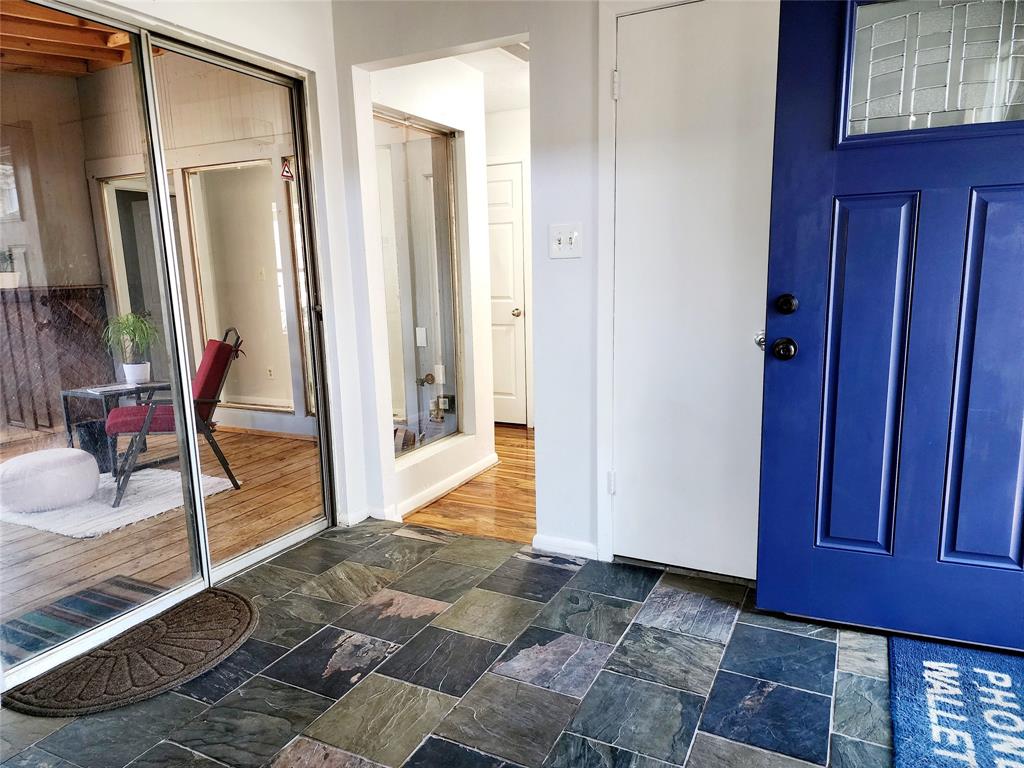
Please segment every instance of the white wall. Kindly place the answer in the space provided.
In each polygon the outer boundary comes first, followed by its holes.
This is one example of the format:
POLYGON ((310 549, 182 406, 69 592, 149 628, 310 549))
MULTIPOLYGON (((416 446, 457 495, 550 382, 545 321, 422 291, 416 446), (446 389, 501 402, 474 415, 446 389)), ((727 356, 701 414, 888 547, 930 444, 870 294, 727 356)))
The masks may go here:
POLYGON ((487 164, 518 162, 522 163, 523 202, 525 300, 526 310, 525 317, 527 372, 526 392, 527 396, 527 427, 535 426, 534 411, 534 377, 533 351, 534 337, 533 314, 533 293, 532 212, 530 132, 530 108, 520 108, 486 113, 487 164))
MULTIPOLYGON (((595 383, 596 252, 590 245, 580 260, 548 261, 545 236, 552 223, 580 222, 585 243, 596 241, 597 138, 598 46, 596 3, 570 2, 346 2, 333 5, 339 100, 342 120, 344 176, 347 184, 348 242, 351 254, 363 253, 365 222, 358 187, 360 166, 374 164, 374 155, 361 156, 356 141, 356 102, 367 98, 369 85, 353 68, 378 69, 494 46, 495 42, 526 35, 530 40, 531 137, 533 162, 533 200, 534 314, 536 327, 552 330, 536 336, 534 354, 535 373, 538 546, 593 556, 596 552, 595 383)), ((380 400, 388 391, 379 384, 387 373, 387 362, 374 366, 374 347, 386 349, 384 327, 373 331, 369 297, 380 287, 370 282, 369 259, 352 259, 356 320, 359 326, 359 361, 364 373, 362 390, 380 400)), ((369 498, 384 512, 385 500, 383 435, 379 427, 381 408, 390 413, 390 399, 385 399, 374 409, 366 408, 363 430, 367 440, 369 498)))
POLYGON ((378 202, 375 128, 372 117, 373 104, 412 115, 460 132, 456 144, 457 262, 459 277, 462 341, 462 433, 395 459, 393 455, 392 430, 391 360, 387 349, 388 338, 384 259, 381 244, 380 207, 371 203, 364 208, 370 319, 375 341, 385 340, 372 351, 376 392, 377 433, 384 437, 379 444, 381 466, 383 515, 395 519, 429 502, 498 460, 494 452, 491 345, 478 343, 477 339, 490 339, 490 270, 487 216, 486 147, 484 112, 484 80, 481 72, 457 60, 443 59, 353 75, 369 87, 355 103, 359 159, 368 158, 360 170, 360 186, 364 201, 378 202))
POLYGON ((328 2, 309 0, 302 2, 252 0, 243 4, 221 0, 194 2, 179 0, 117 0, 112 4, 90 1, 89 7, 139 14, 150 28, 163 26, 171 35, 184 28, 209 41, 208 47, 228 52, 231 48, 275 59, 310 72, 312 121, 309 127, 314 169, 314 187, 324 314, 325 358, 331 403, 328 416, 333 438, 333 462, 335 467, 337 511, 341 522, 359 521, 369 512, 366 482, 367 473, 362 414, 365 395, 361 390, 358 330, 355 311, 353 277, 347 249, 345 187, 340 173, 342 144, 331 8, 328 2))

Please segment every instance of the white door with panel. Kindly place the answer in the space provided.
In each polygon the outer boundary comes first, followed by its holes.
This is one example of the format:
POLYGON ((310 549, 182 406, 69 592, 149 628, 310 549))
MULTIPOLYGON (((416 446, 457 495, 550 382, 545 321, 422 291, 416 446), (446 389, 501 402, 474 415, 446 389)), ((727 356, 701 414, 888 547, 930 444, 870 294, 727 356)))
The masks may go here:
POLYGON ((755 576, 763 357, 753 338, 764 325, 767 268, 779 3, 704 0, 618 18, 617 59, 614 321, 613 444, 614 463, 613 552, 618 555, 749 578, 755 576))
POLYGON ((522 164, 515 162, 488 165, 489 238, 490 242, 493 366, 495 422, 527 424, 527 379, 524 230, 522 164))

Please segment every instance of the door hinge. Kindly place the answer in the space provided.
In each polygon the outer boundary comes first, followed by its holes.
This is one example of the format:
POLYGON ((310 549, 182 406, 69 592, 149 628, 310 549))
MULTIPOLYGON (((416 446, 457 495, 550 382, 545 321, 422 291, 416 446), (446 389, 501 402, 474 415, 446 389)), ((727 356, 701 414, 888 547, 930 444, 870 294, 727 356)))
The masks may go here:
POLYGON ((620 79, 618 69, 613 69, 611 75, 611 94, 613 101, 618 101, 620 94, 620 79))
POLYGON ((608 495, 615 495, 616 489, 616 478, 615 471, 613 470, 607 472, 607 491, 608 495))

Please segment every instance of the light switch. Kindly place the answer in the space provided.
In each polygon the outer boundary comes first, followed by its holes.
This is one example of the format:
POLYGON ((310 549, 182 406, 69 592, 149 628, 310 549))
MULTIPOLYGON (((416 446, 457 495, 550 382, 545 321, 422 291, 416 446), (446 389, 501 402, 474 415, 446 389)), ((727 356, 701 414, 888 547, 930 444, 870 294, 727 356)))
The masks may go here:
POLYGON ((427 336, 425 327, 416 327, 415 330, 416 346, 422 348, 427 347, 427 336))
POLYGON ((581 224, 577 222, 563 224, 552 224, 549 228, 549 259, 568 259, 581 258, 583 253, 582 246, 581 224))

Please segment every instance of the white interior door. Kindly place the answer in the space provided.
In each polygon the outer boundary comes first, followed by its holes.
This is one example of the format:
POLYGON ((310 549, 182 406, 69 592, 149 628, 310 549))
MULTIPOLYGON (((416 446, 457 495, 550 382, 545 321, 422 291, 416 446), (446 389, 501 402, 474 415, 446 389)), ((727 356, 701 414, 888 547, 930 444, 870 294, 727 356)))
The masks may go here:
POLYGON ((764 325, 779 3, 705 0, 622 17, 618 21, 617 59, 620 87, 616 110, 616 194, 613 443, 615 480, 613 546, 615 554, 743 577, 755 576, 763 356, 752 340, 764 325))
POLYGON ((494 401, 495 421, 525 425, 527 421, 527 372, 525 302, 525 264, 523 214, 522 165, 516 162, 488 165, 488 190, 490 243, 494 401))

